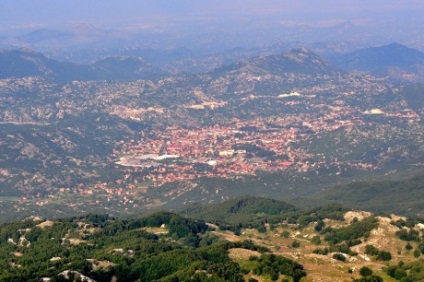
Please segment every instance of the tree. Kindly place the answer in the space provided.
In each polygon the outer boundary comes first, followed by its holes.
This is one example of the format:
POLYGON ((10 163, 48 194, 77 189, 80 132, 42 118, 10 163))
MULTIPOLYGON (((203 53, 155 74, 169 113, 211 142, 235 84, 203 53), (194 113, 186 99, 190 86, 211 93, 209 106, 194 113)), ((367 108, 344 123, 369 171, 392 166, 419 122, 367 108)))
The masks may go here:
POLYGON ((282 232, 281 236, 285 238, 288 238, 290 235, 289 231, 286 230, 282 232))
POLYGON ((370 276, 374 273, 373 272, 369 267, 365 266, 363 267, 361 267, 359 271, 360 275, 364 277, 369 276, 370 276))
POLYGON ((394 278, 398 279, 396 280, 401 280, 403 278, 407 276, 407 275, 406 271, 400 268, 396 269, 394 276, 394 278))
POLYGON ((296 240, 293 241, 291 246, 294 248, 299 248, 300 246, 300 242, 296 240))
POLYGON ((315 228, 314 226, 315 231, 320 232, 323 228, 325 226, 325 222, 322 220, 320 220, 315 226, 315 228))
POLYGON ((372 256, 374 256, 378 254, 378 249, 372 245, 366 245, 365 248, 365 254, 372 256))
POLYGON ((377 256, 377 260, 379 260, 388 261, 392 259, 391 253, 387 251, 380 251, 377 256))
POLYGON ((334 255, 332 256, 334 260, 335 259, 340 261, 344 261, 342 262, 346 261, 346 257, 342 254, 338 253, 334 253, 336 254, 332 254, 334 255))

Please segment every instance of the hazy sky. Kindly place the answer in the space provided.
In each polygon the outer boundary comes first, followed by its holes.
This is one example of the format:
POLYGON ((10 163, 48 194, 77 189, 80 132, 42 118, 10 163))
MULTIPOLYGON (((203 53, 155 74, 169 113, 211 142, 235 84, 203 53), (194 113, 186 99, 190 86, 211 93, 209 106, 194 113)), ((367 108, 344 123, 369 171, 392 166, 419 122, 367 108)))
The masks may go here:
POLYGON ((218 20, 221 18, 242 17, 260 17, 269 16, 283 19, 311 21, 335 17, 350 20, 357 18, 371 18, 387 14, 403 16, 408 19, 408 14, 424 12, 424 1, 417 0, 308 0, 287 1, 283 0, 210 0, 206 1, 200 0, 67 0, 0 0, 0 23, 3 28, 11 26, 40 25, 66 25, 74 23, 83 22, 99 25, 105 25, 124 24, 175 20, 204 19, 218 20))

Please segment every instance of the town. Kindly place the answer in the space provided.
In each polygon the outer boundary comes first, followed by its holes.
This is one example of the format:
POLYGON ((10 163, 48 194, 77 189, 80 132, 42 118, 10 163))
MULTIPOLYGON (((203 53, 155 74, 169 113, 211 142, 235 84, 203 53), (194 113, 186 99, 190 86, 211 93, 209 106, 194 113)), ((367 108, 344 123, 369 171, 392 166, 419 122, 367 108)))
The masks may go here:
MULTIPOLYGON (((413 124, 420 122, 420 115, 409 109, 387 109, 371 108, 365 111, 358 107, 344 106, 336 100, 332 105, 323 103, 311 95, 307 96, 296 92, 288 94, 282 94, 273 99, 287 107, 295 107, 300 103, 295 99, 305 99, 302 104, 311 110, 302 114, 292 114, 244 119, 232 117, 225 122, 199 126, 186 126, 174 125, 140 132, 140 138, 117 142, 109 159, 119 173, 107 180, 94 183, 81 183, 74 187, 59 187, 45 195, 35 194, 28 194, 20 199, 20 203, 35 204, 41 208, 58 201, 74 210, 84 210, 89 207, 104 206, 106 210, 122 207, 126 210, 162 204, 152 194, 158 189, 163 192, 162 197, 171 199, 188 192, 197 187, 198 179, 238 179, 248 176, 256 176, 262 173, 295 174, 312 172, 318 174, 322 167, 334 167, 337 171, 333 173, 338 176, 342 170, 372 171, 380 169, 379 162, 362 159, 353 159, 349 157, 342 159, 311 149, 318 139, 327 134, 367 127, 382 126, 387 122, 413 124), (167 193, 160 187, 171 185, 167 193), (74 199, 69 203, 63 199, 74 199), (80 202, 74 200, 81 197, 80 202)), ((192 109, 201 111, 212 106, 208 104, 201 107, 185 106, 192 109)), ((369 131, 364 130, 361 134, 369 135, 369 131)), ((361 141, 357 140, 351 143, 352 146, 361 141)), ((382 140, 387 137, 375 135, 382 140)), ((214 107, 226 106, 218 103, 214 107)), ((248 97, 248 99, 258 99, 258 97, 248 97)))

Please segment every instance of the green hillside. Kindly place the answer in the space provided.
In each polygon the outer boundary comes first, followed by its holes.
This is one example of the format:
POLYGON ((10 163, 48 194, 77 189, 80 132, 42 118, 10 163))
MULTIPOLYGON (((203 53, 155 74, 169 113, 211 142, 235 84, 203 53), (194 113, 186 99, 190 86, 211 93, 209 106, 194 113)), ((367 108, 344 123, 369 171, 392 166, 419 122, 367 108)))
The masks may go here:
POLYGON ((415 176, 407 179, 379 181, 358 181, 342 186, 337 186, 328 190, 315 195, 318 199, 334 201, 353 208, 370 210, 375 212, 394 213, 406 215, 422 215, 423 206, 421 201, 424 197, 424 174, 419 174, 415 176))
POLYGON ((7 224, 0 226, 0 281, 38 281, 42 278, 48 278, 52 281, 79 281, 85 279, 89 281, 244 281, 245 271, 229 257, 228 250, 236 248, 240 248, 265 255, 254 269, 262 269, 272 263, 275 268, 272 275, 290 277, 297 282, 307 274, 301 265, 289 259, 270 254, 267 248, 256 245, 249 241, 229 242, 220 239, 212 234, 205 222, 188 219, 172 213, 160 212, 140 219, 117 220, 104 215, 92 215, 56 221, 42 221, 34 218, 29 220, 7 224))
POLYGON ((329 206, 305 210, 296 208, 286 203, 264 198, 242 197, 221 204, 193 207, 183 211, 188 217, 163 211, 139 218, 116 219, 106 215, 94 214, 52 221, 34 217, 21 221, 0 225, 0 281, 111 281, 325 281, 421 281, 424 276, 424 262, 422 258, 424 251, 422 220, 401 218, 397 216, 376 216, 366 211, 349 211, 339 206, 329 206), (208 218, 207 222, 197 218, 208 218))

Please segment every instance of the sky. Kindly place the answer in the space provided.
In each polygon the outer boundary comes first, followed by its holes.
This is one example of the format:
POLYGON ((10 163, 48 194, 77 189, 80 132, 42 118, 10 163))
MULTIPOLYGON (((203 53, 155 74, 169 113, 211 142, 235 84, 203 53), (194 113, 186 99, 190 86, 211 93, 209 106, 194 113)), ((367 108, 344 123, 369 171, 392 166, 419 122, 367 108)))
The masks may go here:
POLYGON ((424 1, 418 0, 329 0, 299 0, 295 1, 279 0, 263 0, 259 1, 247 0, 122 0, 14 0, 0 0, 0 23, 2 27, 43 26, 58 26, 84 22, 96 25, 110 26, 150 22, 154 23, 174 21, 234 19, 267 17, 293 20, 314 21, 335 18, 342 18, 348 20, 363 18, 369 19, 391 15, 407 18, 409 14, 418 14, 424 11, 424 1))

